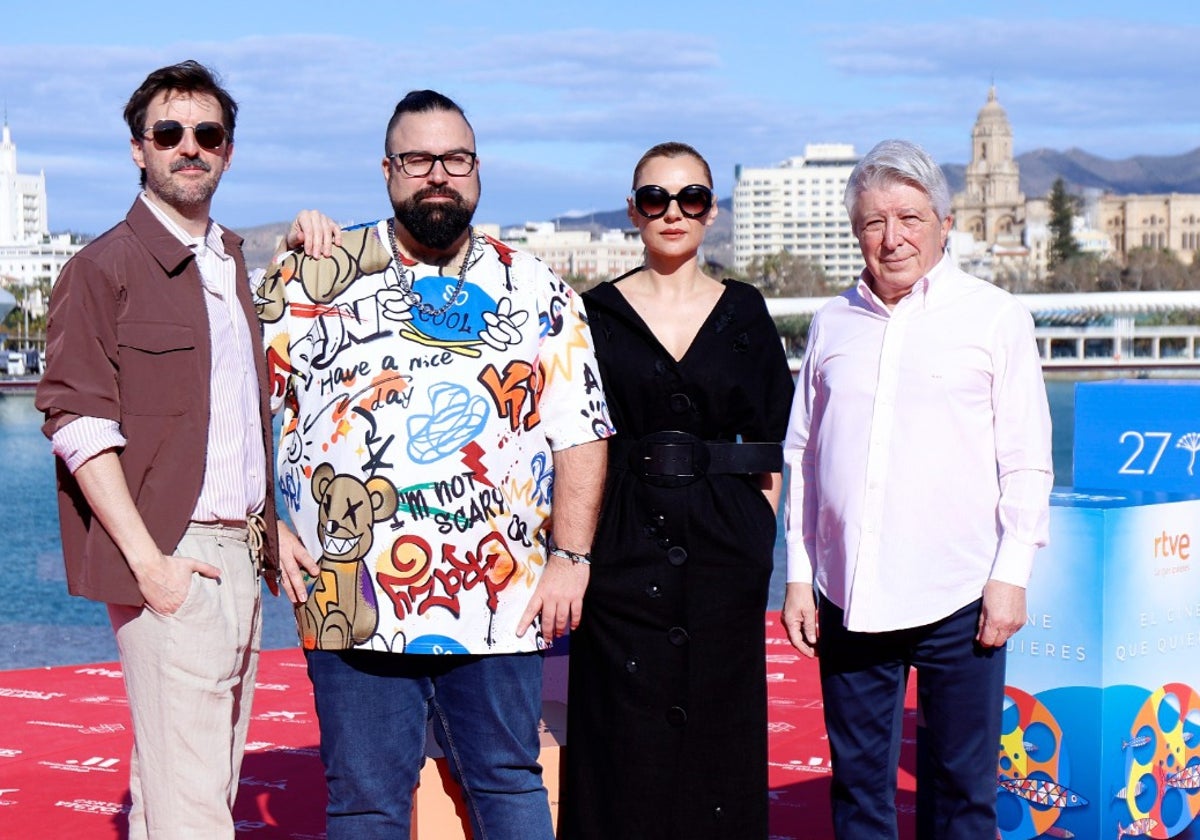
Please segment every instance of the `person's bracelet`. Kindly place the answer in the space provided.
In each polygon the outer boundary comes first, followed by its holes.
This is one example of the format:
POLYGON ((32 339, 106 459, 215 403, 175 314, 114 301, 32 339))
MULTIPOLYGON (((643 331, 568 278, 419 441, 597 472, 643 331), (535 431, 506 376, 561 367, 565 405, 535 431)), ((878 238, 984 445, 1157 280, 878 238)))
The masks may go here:
POLYGON ((580 553, 568 550, 552 544, 548 553, 551 556, 555 556, 569 561, 573 564, 591 565, 591 557, 590 552, 580 553))

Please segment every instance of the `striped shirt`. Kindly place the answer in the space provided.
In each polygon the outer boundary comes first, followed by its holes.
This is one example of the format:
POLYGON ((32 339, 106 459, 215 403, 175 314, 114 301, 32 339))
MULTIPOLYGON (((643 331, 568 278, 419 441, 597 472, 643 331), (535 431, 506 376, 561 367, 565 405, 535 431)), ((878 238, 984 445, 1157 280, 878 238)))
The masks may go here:
MULTIPOLYGON (((143 194, 141 198, 166 229, 195 252, 203 285, 212 352, 209 382, 210 404, 204 482, 191 518, 195 522, 236 521, 262 509, 265 495, 265 454, 262 442, 254 357, 258 342, 252 338, 236 294, 237 271, 234 259, 224 252, 221 227, 211 220, 204 237, 191 237, 143 194)), ((103 451, 122 448, 126 442, 118 423, 104 418, 82 417, 60 428, 52 437, 52 448, 73 474, 82 464, 103 451)))

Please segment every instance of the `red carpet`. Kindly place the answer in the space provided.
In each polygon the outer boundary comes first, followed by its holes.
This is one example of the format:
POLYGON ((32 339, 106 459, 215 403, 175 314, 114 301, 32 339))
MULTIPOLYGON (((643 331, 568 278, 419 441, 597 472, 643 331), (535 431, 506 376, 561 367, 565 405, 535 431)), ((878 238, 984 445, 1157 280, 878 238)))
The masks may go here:
MULTIPOLYGON (((6 840, 33 838, 79 838, 121 840, 126 837, 124 811, 128 805, 127 772, 132 738, 119 666, 108 664, 0 672, 0 836, 6 840)), ((249 840, 318 840, 324 837, 324 794, 314 710, 302 656, 298 650, 276 650, 263 654, 237 809, 238 835, 249 840)), ((815 664, 795 653, 783 636, 774 613, 767 619, 770 738, 771 840, 819 840, 830 837, 828 757, 815 664)), ((901 837, 912 840, 913 778, 905 768, 900 775, 901 837)), ((911 692, 902 767, 911 769, 912 703, 911 692)))

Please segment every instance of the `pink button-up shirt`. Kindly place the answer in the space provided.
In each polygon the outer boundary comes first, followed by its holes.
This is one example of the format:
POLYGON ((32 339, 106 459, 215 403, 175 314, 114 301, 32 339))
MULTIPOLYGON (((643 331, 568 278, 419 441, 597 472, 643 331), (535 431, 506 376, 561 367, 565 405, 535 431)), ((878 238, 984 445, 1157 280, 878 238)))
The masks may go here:
POLYGON ((979 598, 989 578, 1025 587, 1036 551, 1048 541, 1048 497, 1053 481, 1049 413, 1031 316, 1010 294, 956 269, 946 257, 890 311, 863 281, 828 304, 813 318, 783 450, 791 468, 787 517, 788 582, 811 582, 844 612, 847 629, 875 633, 923 625, 940 619, 979 598))

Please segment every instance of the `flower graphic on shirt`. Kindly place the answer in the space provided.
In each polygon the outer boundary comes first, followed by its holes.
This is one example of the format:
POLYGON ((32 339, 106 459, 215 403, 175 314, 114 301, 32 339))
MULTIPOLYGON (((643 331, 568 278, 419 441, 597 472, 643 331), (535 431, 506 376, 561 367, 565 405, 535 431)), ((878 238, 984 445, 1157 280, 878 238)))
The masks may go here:
POLYGON ((422 464, 432 463, 458 452, 461 447, 476 437, 486 424, 489 409, 487 400, 480 396, 472 396, 466 388, 455 383, 443 382, 431 386, 429 390, 431 410, 426 414, 416 414, 408 419, 408 454, 414 462, 422 464))

